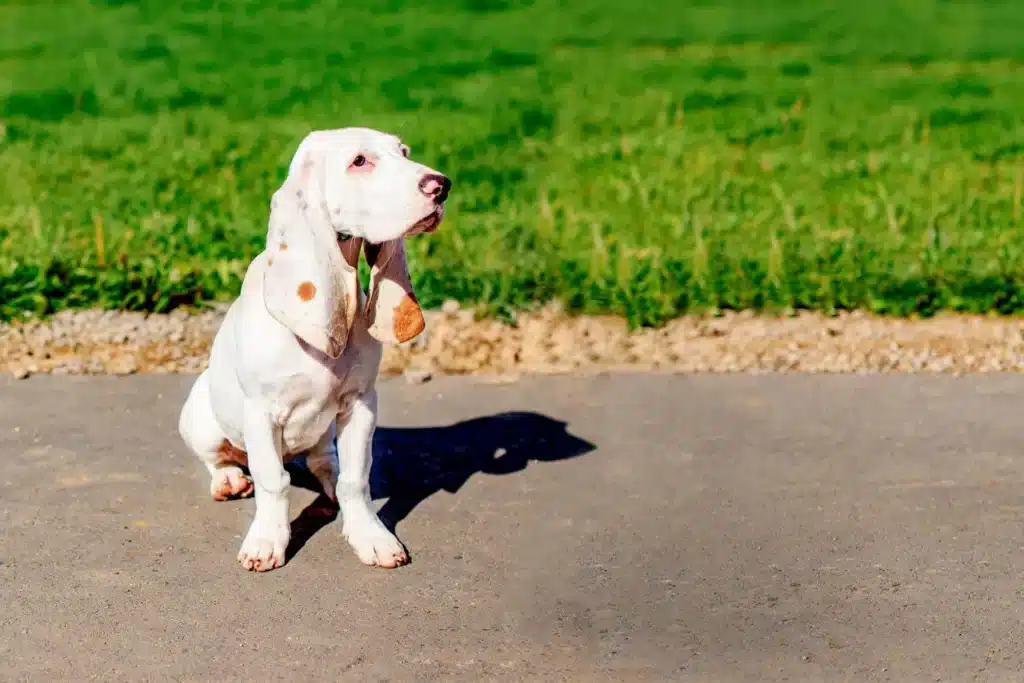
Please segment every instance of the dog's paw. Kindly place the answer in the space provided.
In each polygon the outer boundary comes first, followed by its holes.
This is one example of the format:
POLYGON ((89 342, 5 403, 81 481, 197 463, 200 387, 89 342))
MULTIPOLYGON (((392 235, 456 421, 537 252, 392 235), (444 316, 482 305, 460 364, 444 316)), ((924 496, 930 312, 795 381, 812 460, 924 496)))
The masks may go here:
POLYGON ((245 569, 260 572, 268 571, 283 566, 286 560, 286 550, 290 537, 290 531, 287 525, 283 527, 277 527, 255 520, 251 525, 238 555, 238 560, 245 569))
POLYGON ((216 470, 211 479, 210 490, 212 498, 217 501, 224 501, 239 498, 246 498, 252 495, 254 490, 253 481, 239 467, 224 467, 216 470))
POLYGON ((374 517, 373 519, 359 520, 352 523, 346 522, 343 527, 343 535, 355 551, 360 560, 366 565, 387 568, 394 568, 407 564, 409 560, 408 554, 400 541, 391 533, 374 517))

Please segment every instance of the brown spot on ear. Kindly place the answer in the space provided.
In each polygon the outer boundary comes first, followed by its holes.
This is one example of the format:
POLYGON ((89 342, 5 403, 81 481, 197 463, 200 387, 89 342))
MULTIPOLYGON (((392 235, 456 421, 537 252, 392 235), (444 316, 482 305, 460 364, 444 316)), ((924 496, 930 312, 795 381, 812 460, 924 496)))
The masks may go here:
POLYGON ((298 296, 302 301, 307 302, 313 299, 316 294, 316 286, 310 281, 304 281, 299 286, 297 292, 298 296))
POLYGON ((414 294, 408 294, 401 301, 394 311, 393 320, 393 334, 399 343, 403 343, 415 337, 425 329, 425 322, 414 294))
POLYGON ((247 466, 247 452, 238 448, 233 445, 225 438, 217 450, 218 456, 217 464, 232 464, 240 466, 247 466))

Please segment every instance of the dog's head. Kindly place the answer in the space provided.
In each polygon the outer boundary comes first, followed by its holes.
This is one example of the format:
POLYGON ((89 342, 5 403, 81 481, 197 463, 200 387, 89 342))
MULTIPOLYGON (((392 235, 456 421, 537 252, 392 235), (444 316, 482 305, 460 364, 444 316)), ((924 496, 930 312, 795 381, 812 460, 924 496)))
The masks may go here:
POLYGON ((409 149, 395 136, 363 127, 311 132, 300 144, 290 164, 289 177, 298 179, 310 194, 309 199, 319 201, 329 223, 338 234, 361 238, 373 244, 379 244, 436 228, 443 216, 444 206, 451 184, 448 178, 434 170, 409 158, 409 149))
POLYGON ((267 245, 267 265, 264 281, 264 300, 271 315, 310 345, 335 358, 342 352, 357 312, 359 297, 357 267, 361 248, 371 269, 370 289, 364 312, 370 334, 381 342, 402 343, 421 333, 425 324, 410 281, 403 240, 407 236, 435 230, 441 221, 451 182, 434 170, 409 159, 409 150, 396 136, 360 127, 312 132, 301 142, 289 166, 288 177, 272 198, 267 245))

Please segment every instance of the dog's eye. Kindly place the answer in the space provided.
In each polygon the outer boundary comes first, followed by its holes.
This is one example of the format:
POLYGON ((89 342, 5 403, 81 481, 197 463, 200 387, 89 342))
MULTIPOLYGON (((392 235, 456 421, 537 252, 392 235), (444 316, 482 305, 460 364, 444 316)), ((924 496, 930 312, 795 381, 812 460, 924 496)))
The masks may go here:
POLYGON ((362 167, 366 165, 367 161, 366 157, 362 154, 358 154, 352 162, 352 166, 357 167, 362 167))

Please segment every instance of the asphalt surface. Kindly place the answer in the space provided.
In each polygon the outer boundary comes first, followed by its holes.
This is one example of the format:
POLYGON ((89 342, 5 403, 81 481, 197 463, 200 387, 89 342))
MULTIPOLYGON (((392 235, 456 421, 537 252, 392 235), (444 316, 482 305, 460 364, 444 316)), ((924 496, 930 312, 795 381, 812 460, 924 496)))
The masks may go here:
POLYGON ((451 377, 412 387, 397 379, 383 382, 373 490, 412 555, 412 565, 394 571, 363 567, 340 536, 340 524, 313 491, 296 486, 292 498, 297 540, 285 568, 260 575, 243 571, 235 560, 253 501, 210 501, 206 473, 177 439, 176 418, 191 377, 39 378, 0 384, 0 680, 92 680, 657 681, 1011 681, 1024 679, 1021 528, 1024 523, 1024 376, 797 376, 533 378, 502 386, 451 377))

